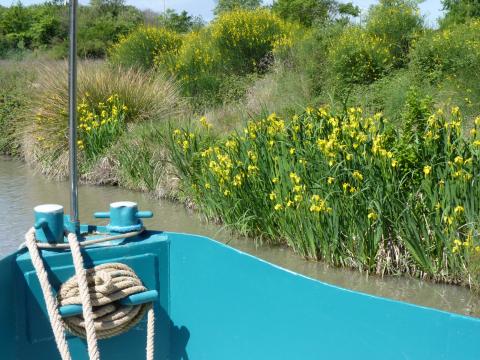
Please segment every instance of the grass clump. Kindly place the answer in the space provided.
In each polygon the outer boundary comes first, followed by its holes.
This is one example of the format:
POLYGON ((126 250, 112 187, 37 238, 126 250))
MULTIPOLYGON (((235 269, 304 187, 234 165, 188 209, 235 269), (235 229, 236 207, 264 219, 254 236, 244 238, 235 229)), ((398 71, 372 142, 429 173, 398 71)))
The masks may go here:
MULTIPOLYGON (((478 237, 479 185, 475 178, 479 172, 480 138, 480 117, 476 121, 470 138, 461 134, 462 118, 457 107, 445 114, 441 110, 430 114, 416 133, 415 141, 407 131, 399 132, 380 114, 373 116, 364 115, 361 108, 351 108, 346 113, 338 115, 323 107, 318 109, 308 108, 305 113, 285 119, 273 114, 261 120, 249 122, 243 131, 234 132, 226 138, 212 139, 209 123, 202 119, 202 130, 172 129, 170 143, 173 159, 184 184, 184 189, 208 215, 247 230, 247 234, 287 244, 306 257, 377 273, 405 273, 458 283, 478 283, 478 275, 469 271, 480 254, 480 241, 478 237)), ((415 116, 416 112, 410 111, 409 116, 415 116)))
POLYGON ((135 126, 130 133, 131 136, 123 136, 108 152, 107 156, 115 164, 114 169, 114 176, 119 185, 131 189, 145 191, 150 193, 159 198, 177 199, 178 179, 173 165, 170 160, 169 151, 165 145, 167 140, 166 136, 168 129, 168 124, 164 122, 151 123, 147 122, 135 126))
MULTIPOLYGON (((112 145, 123 135, 128 136, 127 130, 134 124, 146 121, 163 121, 184 111, 183 103, 174 84, 158 74, 131 69, 114 68, 93 62, 86 62, 79 67, 78 80, 78 111, 81 166, 85 171, 112 145)), ((40 164, 41 171, 53 177, 64 177, 67 171, 68 129, 68 118, 67 73, 66 66, 57 64, 47 64, 42 67, 37 80, 38 86, 23 117, 23 132, 25 159, 34 164, 40 164)))

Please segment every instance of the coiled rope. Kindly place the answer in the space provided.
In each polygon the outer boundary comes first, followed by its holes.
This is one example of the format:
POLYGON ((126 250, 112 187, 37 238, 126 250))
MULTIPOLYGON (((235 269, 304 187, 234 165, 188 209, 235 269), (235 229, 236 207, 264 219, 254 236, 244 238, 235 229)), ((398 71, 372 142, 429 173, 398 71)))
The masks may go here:
POLYGON ((62 360, 71 360, 71 357, 65 335, 65 329, 77 336, 86 338, 89 356, 90 360, 100 360, 97 340, 107 338, 124 333, 136 325, 147 312, 147 331, 146 360, 154 360, 154 312, 152 304, 132 305, 121 305, 119 301, 127 296, 147 290, 133 270, 124 264, 118 263, 103 264, 87 270, 85 269, 79 241, 74 233, 67 234, 76 274, 61 286, 55 299, 35 237, 35 231, 32 227, 25 236, 27 246, 42 289, 56 344, 61 356, 62 360), (83 316, 74 316, 62 320, 59 311, 59 305, 82 304, 83 316))

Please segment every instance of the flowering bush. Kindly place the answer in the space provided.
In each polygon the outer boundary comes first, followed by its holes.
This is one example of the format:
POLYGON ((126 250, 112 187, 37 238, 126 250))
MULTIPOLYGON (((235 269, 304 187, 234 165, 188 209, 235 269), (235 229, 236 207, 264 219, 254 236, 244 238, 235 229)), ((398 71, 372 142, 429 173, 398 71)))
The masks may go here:
POLYGON ((331 48, 328 55, 328 61, 334 76, 339 83, 344 82, 347 84, 369 84, 377 80, 388 72, 393 63, 393 58, 390 53, 388 43, 382 38, 376 35, 373 35, 361 28, 356 26, 350 26, 345 29, 331 48))
POLYGON ((283 43, 287 42, 286 35, 287 31, 286 24, 278 17, 268 10, 262 9, 252 11, 244 10, 237 10, 221 14, 211 25, 211 32, 212 40, 215 44, 226 67, 231 71, 238 74, 245 73, 249 73, 260 70, 262 60, 273 50, 276 43, 283 43))
MULTIPOLYGON (((181 83, 185 95, 190 96, 196 96, 201 95, 210 97, 215 96, 220 84, 223 75, 222 68, 222 58, 220 53, 216 47, 212 43, 210 30, 207 28, 195 32, 191 32, 185 35, 183 46, 180 49, 175 63, 169 69, 170 73, 175 76, 181 83)), ((156 61, 157 67, 160 62, 157 57, 156 61)))
POLYGON ((393 58, 393 63, 398 67, 405 65, 408 59, 407 56, 412 42, 416 39, 423 29, 423 19, 420 13, 417 3, 407 0, 381 0, 380 3, 372 7, 369 12, 367 19, 366 28, 370 34, 383 38, 388 43, 390 52, 393 58))
POLYGON ((415 70, 423 76, 427 75, 432 81, 440 80, 447 76, 461 76, 465 75, 469 77, 480 72, 480 20, 476 20, 465 24, 450 28, 433 32, 419 39, 411 53, 412 62, 415 70))
POLYGON ((477 118, 470 138, 461 134, 461 117, 457 107, 447 114, 440 110, 430 116, 416 146, 420 159, 416 168, 412 168, 401 154, 403 138, 380 114, 365 117, 360 108, 351 108, 345 115, 337 116, 326 108, 308 108, 304 114, 285 120, 272 113, 268 118, 249 122, 242 133, 233 133, 224 140, 212 141, 210 137, 210 123, 203 117, 200 130, 176 129, 172 131, 171 144, 174 160, 186 185, 186 190, 208 214, 236 226, 250 234, 284 241, 306 257, 325 260, 334 264, 351 266, 379 273, 406 272, 420 276, 427 274, 437 279, 468 282, 471 260, 480 254, 479 223, 480 203, 480 187, 476 178, 480 172, 480 118, 477 118))
POLYGON ((115 64, 129 67, 136 66, 146 69, 150 69, 155 65, 164 67, 168 67, 169 64, 174 61, 176 55, 182 43, 182 36, 166 28, 146 27, 141 27, 128 35, 121 38, 119 42, 110 49, 110 61, 115 64))

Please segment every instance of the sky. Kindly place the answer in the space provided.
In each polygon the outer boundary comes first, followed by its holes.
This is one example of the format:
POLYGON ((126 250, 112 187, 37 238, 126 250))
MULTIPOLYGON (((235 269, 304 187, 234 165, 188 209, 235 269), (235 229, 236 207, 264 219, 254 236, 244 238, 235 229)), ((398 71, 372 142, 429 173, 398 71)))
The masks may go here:
MULTIPOLYGON (((189 13, 202 16, 207 21, 212 19, 213 15, 212 11, 216 2, 215 0, 125 0, 128 4, 133 5, 141 9, 146 9, 148 8, 159 12, 163 11, 164 5, 168 8, 172 8, 176 10, 187 10, 189 13)), ((422 13, 426 18, 428 24, 432 26, 436 25, 436 21, 442 14, 441 8, 442 10, 441 0, 425 0, 420 6, 422 13)), ((375 4, 378 0, 339 0, 342 2, 346 2, 351 1, 365 11, 369 8, 370 5, 375 4)), ((18 0, 0 0, 0 5, 8 6, 17 1, 18 0)), ((22 4, 42 3, 44 0, 22 0, 22 4)), ((268 4, 272 2, 272 0, 265 0, 263 3, 268 4)), ((88 0, 80 0, 81 3, 88 3, 88 0)))

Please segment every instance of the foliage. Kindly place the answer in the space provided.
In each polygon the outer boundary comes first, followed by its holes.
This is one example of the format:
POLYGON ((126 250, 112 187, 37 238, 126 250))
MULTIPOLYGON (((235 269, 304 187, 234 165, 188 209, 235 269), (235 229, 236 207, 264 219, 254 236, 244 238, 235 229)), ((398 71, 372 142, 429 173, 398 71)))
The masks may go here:
POLYGON ((15 130, 17 126, 18 118, 28 102, 28 93, 30 90, 30 85, 35 77, 30 64, 19 64, 7 62, 0 62, 0 154, 17 155, 19 150, 19 144, 15 135, 15 130))
POLYGON ((0 31, 7 46, 14 48, 23 48, 29 45, 31 38, 29 33, 29 29, 32 23, 32 19, 28 9, 24 7, 21 3, 18 3, 3 11, 2 10, 0 21, 0 31))
POLYGON ((429 116, 415 146, 419 159, 414 168, 405 162, 401 144, 412 139, 402 137, 381 115, 365 116, 360 108, 350 108, 346 114, 337 116, 324 107, 318 109, 308 108, 304 114, 284 120, 273 114, 264 119, 249 122, 243 132, 232 133, 225 139, 211 140, 209 122, 204 118, 200 119, 201 131, 191 128, 171 130, 170 145, 175 163, 185 185, 184 189, 208 215, 247 230, 248 234, 286 243, 305 256, 339 265, 349 266, 377 273, 395 273, 402 272, 455 282, 469 282, 471 259, 479 253, 478 222, 480 188, 475 178, 479 172, 480 138, 480 117, 476 120, 471 139, 461 135, 461 116, 457 107, 446 114, 441 110, 429 116))
POLYGON ((350 3, 340 3, 334 0, 278 0, 273 3, 272 10, 284 19, 300 23, 308 27, 320 23, 324 23, 335 18, 337 16, 354 16, 352 17, 358 16, 360 12, 359 8, 350 3))
MULTIPOLYGON (((68 10, 60 1, 53 1, 38 5, 24 6, 19 2, 8 8, 0 10, 0 56, 6 56, 20 52, 44 50, 52 50, 50 54, 58 58, 66 57, 67 52, 68 28, 68 10)), ((103 57, 107 48, 118 41, 119 37, 126 34, 136 27, 143 19, 141 12, 133 7, 125 5, 123 1, 93 1, 91 6, 80 6, 78 10, 78 54, 83 57, 103 57)))
POLYGON ((453 28, 449 28, 430 33, 419 39, 410 56, 411 56, 413 69, 419 74, 426 76, 432 81, 438 81, 447 77, 470 77, 480 73, 480 38, 478 35, 480 32, 480 19, 469 23, 457 26, 453 28))
POLYGON ((184 10, 179 13, 172 9, 167 9, 166 12, 158 17, 159 21, 159 25, 168 29, 175 32, 182 33, 186 33, 192 31, 198 30, 204 26, 204 22, 202 18, 198 16, 189 15, 187 11, 184 10))
POLYGON ((216 0, 216 5, 214 9, 214 14, 217 16, 224 12, 228 12, 238 10, 253 10, 259 8, 262 2, 261 0, 216 0))
MULTIPOLYGON (((221 14, 208 26, 199 30, 184 35, 182 45, 178 51, 178 55, 174 61, 166 62, 163 56, 157 56, 154 61, 157 68, 166 69, 179 80, 185 95, 192 98, 196 106, 218 103, 225 100, 224 93, 219 92, 224 81, 228 82, 233 78, 254 73, 264 73, 273 63, 273 52, 276 47, 288 46, 292 30, 292 26, 284 22, 265 8, 252 11, 244 10, 238 10, 221 14)), ((234 93, 241 89, 232 89, 234 93)), ((236 84, 243 85, 238 80, 236 84)))
POLYGON ((328 63, 336 82, 340 85, 357 84, 369 84, 377 80, 383 76, 389 71, 393 64, 393 58, 390 53, 388 44, 381 37, 371 34, 360 27, 356 26, 348 26, 332 46, 328 55, 328 63))
POLYGON ((114 94, 110 96, 102 102, 96 103, 90 101, 90 95, 86 93, 78 106, 78 147, 81 152, 83 150, 88 161, 96 160, 98 156, 102 154, 106 148, 110 147, 126 130, 126 118, 128 114, 128 107, 121 102, 118 95, 114 94))
MULTIPOLYGON (((79 104, 80 108, 79 117, 84 125, 92 127, 95 122, 99 122, 98 130, 91 139, 84 133, 88 131, 83 125, 80 133, 84 148, 80 158, 87 161, 82 167, 88 166, 90 161, 95 159, 117 140, 116 136, 131 124, 140 123, 144 121, 162 121, 183 112, 183 102, 179 97, 176 87, 169 81, 157 74, 131 69, 116 68, 95 63, 86 63, 79 67, 78 82, 79 104), (100 128, 101 120, 113 119, 106 127, 100 128), (120 129, 114 126, 116 119, 123 125, 120 129), (114 94, 111 102, 106 101, 114 94), (104 140, 108 144, 101 144, 104 140)), ((53 177, 65 177, 67 168, 65 158, 68 147, 67 124, 68 97, 66 67, 62 67, 59 75, 58 64, 43 66, 38 76, 38 85, 25 112, 22 127, 18 136, 23 136, 26 160, 38 165, 43 172, 53 177)))
POLYGON ((129 132, 129 136, 123 136, 119 139, 118 143, 109 150, 108 155, 113 159, 113 163, 117 165, 115 171, 115 177, 119 185, 131 189, 147 191, 156 196, 162 198, 176 198, 178 179, 174 172, 173 166, 170 161, 167 150, 165 148, 165 136, 167 132, 167 124, 163 122, 157 122, 155 123, 142 123, 137 125, 129 132))
POLYGON ((443 27, 455 24, 459 24, 467 22, 472 19, 479 18, 480 16, 480 2, 477 0, 442 0, 443 7, 446 12, 445 16, 440 22, 443 27))
POLYGON ((412 43, 418 36, 423 29, 423 19, 420 15, 418 6, 416 2, 409 0, 381 0, 379 4, 372 7, 367 15, 366 28, 369 33, 375 36, 382 38, 388 46, 393 59, 394 64, 398 67, 403 66, 407 59, 408 53, 412 43))
POLYGON ((151 69, 155 65, 160 66, 166 66, 171 63, 173 63, 176 56, 182 43, 182 40, 179 34, 165 28, 147 27, 140 27, 128 35, 121 38, 119 42, 110 49, 110 60, 112 64, 128 67, 138 67, 144 69, 151 69))
POLYGON ((267 10, 260 9, 255 11, 237 10, 220 15, 211 26, 211 32, 212 40, 217 48, 226 68, 231 72, 239 74, 247 74, 261 69, 261 62, 274 48, 276 44, 283 41, 287 34, 287 26, 282 20, 267 10))
POLYGON ((137 9, 131 6, 126 6, 123 1, 101 1, 93 3, 91 6, 80 7, 79 11, 78 44, 78 55, 85 58, 93 58, 104 57, 107 53, 107 49, 117 42, 121 37, 126 35, 142 23, 143 18, 141 12, 137 9))
MULTIPOLYGON (((170 68, 170 73, 178 78, 185 96, 192 98, 194 104, 198 106, 202 104, 218 102, 219 98, 218 90, 224 75, 222 71, 222 59, 217 47, 212 43, 211 29, 209 27, 193 32, 184 35, 183 46, 179 49, 179 53, 176 61, 170 68)), ((161 67, 163 63, 160 58, 155 60, 157 67, 161 67)))

